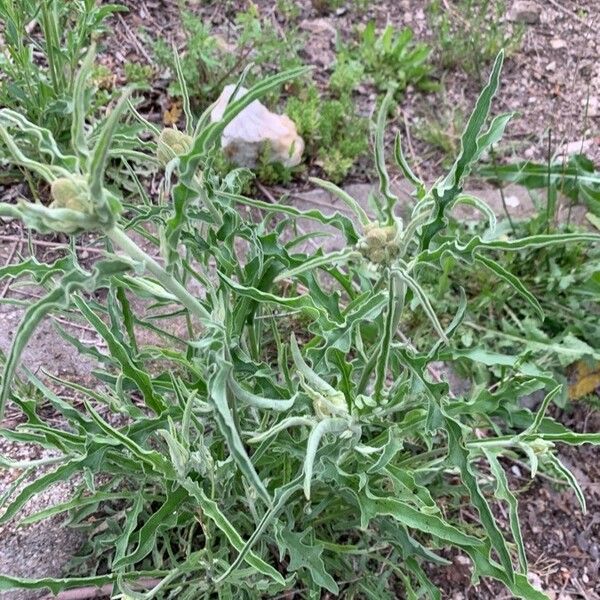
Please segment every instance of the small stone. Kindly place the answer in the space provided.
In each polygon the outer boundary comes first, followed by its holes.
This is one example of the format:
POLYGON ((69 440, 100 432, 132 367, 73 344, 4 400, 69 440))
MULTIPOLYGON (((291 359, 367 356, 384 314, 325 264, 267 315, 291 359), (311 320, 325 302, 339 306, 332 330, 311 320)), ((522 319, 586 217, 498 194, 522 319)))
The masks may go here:
POLYGON ((553 61, 546 65, 546 70, 550 72, 552 72, 556 70, 556 61, 553 61))
POLYGON ((535 2, 531 0, 517 0, 513 5, 508 16, 509 20, 513 22, 519 22, 529 24, 531 25, 539 23, 541 11, 539 5, 535 2))
POLYGON ((600 116, 600 103, 598 97, 593 96, 583 99, 582 104, 585 111, 587 107, 587 116, 592 118, 600 116))
MULTIPOLYGON (((301 161, 304 144, 303 139, 298 135, 296 127, 292 120, 286 115, 281 115, 271 112, 259 100, 255 100, 244 109, 225 127, 221 139, 221 145, 225 153, 232 162, 238 166, 245 167, 256 167, 264 151, 268 150, 268 162, 278 162, 287 167, 297 166, 301 161)), ((235 89, 235 85, 227 85, 216 102, 211 112, 211 122, 220 121, 235 89)), ((241 86, 235 98, 242 96, 248 91, 241 86)))
POLYGON ((567 47, 567 42, 563 39, 557 38, 550 41, 550 45, 552 49, 556 50, 563 49, 567 47))

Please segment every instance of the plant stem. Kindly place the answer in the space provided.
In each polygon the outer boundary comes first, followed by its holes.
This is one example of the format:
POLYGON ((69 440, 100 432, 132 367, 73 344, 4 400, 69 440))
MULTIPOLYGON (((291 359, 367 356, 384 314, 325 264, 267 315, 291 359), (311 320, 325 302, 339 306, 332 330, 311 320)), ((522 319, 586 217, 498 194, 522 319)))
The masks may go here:
POLYGON ((146 269, 156 277, 163 287, 175 295, 188 310, 191 313, 203 321, 211 321, 211 315, 196 298, 195 298, 170 274, 155 260, 130 239, 120 227, 116 226, 106 233, 107 237, 111 240, 132 258, 143 263, 146 269))

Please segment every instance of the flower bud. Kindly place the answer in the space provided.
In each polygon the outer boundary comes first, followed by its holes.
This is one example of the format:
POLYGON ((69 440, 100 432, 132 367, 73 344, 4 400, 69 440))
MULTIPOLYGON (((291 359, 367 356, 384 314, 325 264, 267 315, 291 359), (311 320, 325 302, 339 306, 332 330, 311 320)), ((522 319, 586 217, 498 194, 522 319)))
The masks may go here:
POLYGON ((548 441, 541 438, 536 438, 529 443, 530 447, 536 455, 541 456, 546 454, 554 447, 554 443, 552 441, 548 441))
POLYGON ((174 158, 188 152, 192 145, 193 138, 190 136, 176 129, 168 128, 164 128, 161 132, 157 142, 157 158, 164 167, 174 158))
POLYGON ((62 177, 53 181, 51 185, 51 192, 52 202, 49 208, 65 208, 81 212, 90 212, 89 190, 85 177, 79 176, 73 176, 71 177, 62 177))
POLYGON ((364 227, 364 236, 357 245, 357 249, 372 263, 377 264, 387 263, 398 255, 399 247, 396 240, 397 234, 396 226, 381 226, 377 223, 370 223, 364 227))

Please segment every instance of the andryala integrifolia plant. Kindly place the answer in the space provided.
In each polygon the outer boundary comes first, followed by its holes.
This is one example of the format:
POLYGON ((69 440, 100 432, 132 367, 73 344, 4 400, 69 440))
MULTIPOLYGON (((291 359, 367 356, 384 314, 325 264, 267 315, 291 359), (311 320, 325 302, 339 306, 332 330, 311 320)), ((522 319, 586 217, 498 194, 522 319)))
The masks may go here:
POLYGON ((556 444, 600 443, 600 434, 575 434, 545 415, 559 388, 545 373, 520 369, 517 358, 508 375, 489 390, 475 386, 465 397, 454 397, 445 381, 431 378, 431 362, 453 360, 449 340, 459 331, 467 302, 463 293, 452 322, 441 322, 419 282, 425 269, 438 269, 447 255, 466 264, 478 262, 515 289, 544 318, 535 296, 489 255, 579 240, 597 244, 599 237, 586 233, 507 238, 496 233, 494 215, 482 201, 462 193, 463 182, 476 158, 500 138, 511 115, 488 118, 503 62, 500 55, 462 136, 461 151, 449 174, 428 188, 409 169, 397 137, 394 155, 398 166, 415 188, 415 202, 409 218, 400 219, 384 159, 384 129, 392 95, 384 100, 375 129, 375 158, 380 184, 368 210, 331 183, 315 181, 342 199, 356 218, 254 199, 239 193, 247 172, 237 169, 221 179, 211 166, 219 135, 226 123, 254 98, 301 73, 296 70, 268 78, 229 106, 223 121, 209 125, 204 116, 195 122, 186 102, 186 132, 152 130, 158 142, 141 143, 135 153, 156 157, 165 173, 161 189, 170 199, 169 206, 144 204, 130 220, 121 208, 127 204, 103 185, 108 158, 120 154, 113 127, 131 105, 120 101, 93 146, 75 110, 73 155, 60 155, 49 134, 7 110, 0 111, 1 134, 17 165, 36 171, 52 185, 52 205, 0 204, 0 215, 19 218, 37 231, 96 232, 106 238, 106 255, 87 272, 72 253, 50 265, 32 259, 0 269, 1 277, 32 277, 48 292, 27 310, 5 364, 1 397, 22 409, 23 424, 0 432, 7 439, 54 449, 53 469, 24 484, 35 465, 27 465, 12 494, 3 498, 2 523, 14 518, 30 498, 56 482, 80 476, 76 494, 66 502, 24 518, 24 524, 65 513, 68 522, 89 532, 84 555, 95 557, 101 569, 70 578, 37 580, 0 576, 0 588, 48 588, 53 592, 80 586, 112 584, 114 595, 144 598, 272 598, 292 590, 314 599, 324 592, 345 597, 396 598, 400 586, 409 598, 440 598, 425 565, 449 566, 446 549, 470 558, 474 580, 487 576, 502 582, 514 597, 536 599, 547 597, 529 583, 527 557, 519 526, 517 503, 505 470, 513 459, 535 472, 543 468, 572 486, 585 510, 585 501, 576 480, 559 459, 556 444), (21 352, 43 315, 67 309, 90 325, 105 342, 105 353, 60 330, 65 339, 100 363, 94 389, 49 374, 46 384, 31 372, 15 373, 21 352), (474 205, 490 219, 486 235, 450 234, 449 213, 458 202, 474 205), (415 348, 399 327, 406 312, 419 309, 427 315, 433 332, 430 348, 415 348), (341 241, 336 251, 310 250, 298 221, 336 228, 341 241), (14 133, 39 139, 49 163, 30 161, 20 149, 14 133), (543 388, 548 393, 536 414, 520 406, 517 399, 543 388), (50 388, 53 381, 75 392, 85 407, 80 411, 50 388), (56 428, 38 410, 42 398, 62 416, 63 424, 56 428), (496 501, 507 505, 508 527, 501 526, 491 509, 496 501), (183 316, 187 336, 174 335, 174 322, 183 316), (135 244, 128 231, 144 234, 148 246, 135 244), (163 341, 144 342, 144 330, 163 341), (101 297, 89 294, 100 287, 107 291, 101 297), (471 505, 468 521, 460 508, 471 505))

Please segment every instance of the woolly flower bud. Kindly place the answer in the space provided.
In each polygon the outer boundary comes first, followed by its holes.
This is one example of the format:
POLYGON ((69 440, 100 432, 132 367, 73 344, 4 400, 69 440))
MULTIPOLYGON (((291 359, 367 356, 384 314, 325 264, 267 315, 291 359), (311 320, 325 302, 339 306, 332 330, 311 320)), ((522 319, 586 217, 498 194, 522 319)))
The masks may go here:
POLYGON ((336 392, 325 395, 318 394, 313 399, 313 406, 316 415, 320 418, 324 418, 336 415, 348 413, 347 403, 344 394, 341 392, 336 392))
POLYGON ((89 212, 90 208, 89 194, 89 190, 86 179, 81 176, 73 176, 71 177, 61 177, 52 182, 51 187, 51 192, 52 202, 49 208, 65 208, 81 212, 89 212))
POLYGON ((168 128, 162 130, 157 141, 157 158, 164 167, 174 158, 188 152, 191 147, 193 141, 192 137, 176 129, 168 128))
POLYGON ((550 441, 545 440, 541 438, 536 438, 529 443, 530 447, 536 455, 541 456, 546 454, 554 447, 554 443, 550 441))
POLYGON ((363 254, 363 256, 373 263, 378 264, 384 263, 396 257, 399 250, 396 238, 396 228, 393 226, 381 226, 376 223, 372 223, 364 227, 364 236, 357 245, 357 249, 363 254))

